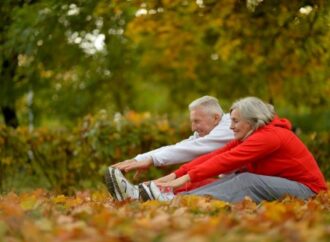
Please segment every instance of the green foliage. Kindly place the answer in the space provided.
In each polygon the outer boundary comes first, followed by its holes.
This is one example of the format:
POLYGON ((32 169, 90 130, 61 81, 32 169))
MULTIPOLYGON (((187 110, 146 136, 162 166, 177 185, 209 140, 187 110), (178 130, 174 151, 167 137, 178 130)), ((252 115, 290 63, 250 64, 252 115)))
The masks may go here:
POLYGON ((16 107, 23 124, 27 124, 25 95, 32 89, 34 93, 33 107, 36 125, 48 124, 49 120, 74 125, 77 120, 89 113, 104 108, 113 112, 129 109, 140 111, 164 112, 173 113, 186 109, 187 101, 206 94, 215 95, 225 102, 231 102, 243 96, 254 95, 273 102, 279 107, 285 107, 289 104, 296 108, 302 106, 312 108, 328 109, 330 92, 328 63, 330 59, 329 22, 329 1, 239 1, 235 0, 207 1, 112 1, 108 0, 92 1, 75 1, 71 3, 61 0, 19 1, 3 0, 0 4, 0 51, 0 72, 1 76, 0 107, 6 105, 16 107))
MULTIPOLYGON (((174 143, 183 138, 189 136, 189 123, 179 118, 169 120, 168 117, 152 116, 148 113, 137 113, 132 111, 126 112, 123 116, 118 113, 113 117, 108 115, 104 110, 95 115, 87 115, 74 129, 53 129, 39 128, 31 132, 26 128, 11 129, 0 125, 0 179, 1 191, 7 191, 13 188, 31 188, 40 186, 56 191, 69 193, 81 187, 96 187, 102 184, 103 175, 107 166, 126 159, 134 157, 138 154, 166 145, 174 143)), ((326 177, 330 178, 329 154, 330 132, 314 132, 301 134, 303 140, 315 157, 326 177)), ((142 176, 136 182, 152 179, 168 173, 174 168, 168 167, 164 169, 153 169, 142 176)))
MULTIPOLYGON (((315 107, 327 107, 329 92, 329 70, 327 66, 330 57, 326 51, 329 47, 329 32, 326 24, 329 20, 329 5, 321 1, 314 1, 309 14, 304 14, 302 10, 309 5, 301 1, 263 1, 252 11, 246 8, 245 1, 225 0, 221 1, 208 1, 204 4, 193 1, 182 3, 182 1, 167 1, 162 4, 162 10, 154 14, 145 14, 134 19, 128 25, 127 34, 136 45, 136 49, 142 58, 138 65, 143 70, 143 74, 151 75, 156 82, 167 84, 171 91, 172 97, 182 108, 185 104, 181 97, 188 90, 187 97, 196 96, 200 93, 208 92, 221 98, 230 100, 248 95, 256 95, 276 103, 292 103, 295 107, 303 105, 315 107)), ((151 3, 146 5, 145 10, 150 11, 158 9, 151 3)))
MULTIPOLYGON (((71 130, 51 129, 40 128, 30 132, 25 128, 14 129, 1 126, 0 133, 0 163, 1 167, 0 180, 3 190, 10 190, 15 184, 12 179, 22 180, 25 176, 38 176, 42 182, 34 185, 50 188, 55 191, 71 192, 78 187, 94 187, 101 183, 104 172, 107 166, 125 159, 133 157, 139 153, 178 141, 181 137, 188 137, 188 129, 187 123, 171 122, 165 117, 153 117, 148 113, 138 113, 131 111, 122 116, 118 113, 113 120, 104 111, 95 116, 88 115, 81 121, 79 125, 71 130)), ((150 179, 161 175, 164 171, 154 170, 140 179, 150 179)), ((17 185, 25 187, 25 183, 17 185)))
POLYGON ((328 132, 312 132, 314 133, 300 135, 304 142, 314 156, 318 163, 324 175, 327 179, 330 179, 330 165, 329 161, 330 153, 330 133, 328 132))

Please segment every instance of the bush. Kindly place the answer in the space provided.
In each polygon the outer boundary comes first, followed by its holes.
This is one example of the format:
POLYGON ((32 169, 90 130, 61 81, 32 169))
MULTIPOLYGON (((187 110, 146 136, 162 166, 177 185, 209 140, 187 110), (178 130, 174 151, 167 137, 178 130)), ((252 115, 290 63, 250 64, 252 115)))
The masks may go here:
MULTIPOLYGON (((39 186, 60 192, 69 193, 80 187, 94 187, 102 181, 105 168, 112 164, 135 156, 136 154, 168 144, 177 142, 180 138, 189 136, 189 126, 187 122, 171 122, 165 117, 153 117, 147 113, 138 113, 131 111, 124 115, 116 114, 114 118, 108 116, 104 111, 94 116, 88 115, 72 130, 39 128, 30 133, 27 128, 14 129, 0 126, 0 170, 1 191, 9 190, 16 186, 23 187, 27 185, 39 186), (39 184, 30 181, 34 176, 39 184), (24 179, 28 177, 32 178, 29 182, 24 179)), ((164 173, 160 170, 153 169, 152 172, 148 172, 140 179, 151 179, 164 173)))
POLYGON ((330 140, 330 133, 325 131, 323 132, 314 132, 307 134, 305 134, 301 135, 301 138, 305 144, 306 144, 318 163, 326 179, 330 179, 330 165, 329 161, 330 153, 330 146, 329 148, 330 140))
MULTIPOLYGON (((152 116, 148 113, 138 113, 130 111, 123 115, 117 114, 113 117, 108 116, 106 112, 101 112, 96 115, 87 115, 73 130, 39 128, 30 133, 26 127, 14 129, 0 126, 0 187, 3 192, 14 189, 42 187, 63 193, 70 193, 79 188, 92 188, 102 184, 104 171, 111 164, 133 157, 137 154, 165 145, 174 143, 181 139, 190 136, 189 120, 182 121, 179 117, 170 121, 167 117, 152 116)), ((301 138, 314 155, 326 177, 330 179, 329 148, 330 136, 328 132, 301 134, 301 138)), ((168 173, 174 168, 170 167, 163 169, 152 169, 135 182, 152 179, 168 173)))

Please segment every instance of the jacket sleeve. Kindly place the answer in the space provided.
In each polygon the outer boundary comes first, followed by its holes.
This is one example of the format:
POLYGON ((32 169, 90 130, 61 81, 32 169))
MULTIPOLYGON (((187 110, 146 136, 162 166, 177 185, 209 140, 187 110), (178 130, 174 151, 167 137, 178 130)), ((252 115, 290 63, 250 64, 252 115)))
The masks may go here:
POLYGON ((192 139, 185 140, 174 145, 166 146, 156 151, 151 154, 152 159, 155 166, 160 166, 176 164, 183 163, 191 160, 197 157, 215 150, 226 145, 230 141, 234 138, 232 130, 230 130, 230 122, 226 116, 224 116, 222 121, 206 136, 192 139))
POLYGON ((177 178, 182 176, 186 174, 189 170, 193 169, 193 167, 197 166, 205 162, 209 159, 217 155, 227 151, 231 149, 232 147, 236 146, 238 142, 234 140, 233 140, 225 146, 212 152, 201 156, 183 165, 178 169, 175 171, 174 172, 177 178))
POLYGON ((209 159, 198 165, 191 167, 187 172, 189 175, 192 182, 198 181, 221 174, 230 172, 234 170, 238 169, 251 163, 259 160, 269 155, 277 149, 280 145, 280 141, 277 135, 267 132, 256 132, 249 137, 244 141, 235 147, 231 149, 211 157, 209 159))

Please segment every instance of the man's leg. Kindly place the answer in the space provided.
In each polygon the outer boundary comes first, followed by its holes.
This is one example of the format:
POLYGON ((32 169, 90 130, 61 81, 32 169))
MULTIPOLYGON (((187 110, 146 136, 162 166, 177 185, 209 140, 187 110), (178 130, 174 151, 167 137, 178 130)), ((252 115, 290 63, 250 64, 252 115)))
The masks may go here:
POLYGON ((231 177, 225 178, 210 184, 188 192, 180 193, 181 194, 206 195, 210 195, 224 201, 233 202, 237 202, 243 200, 245 196, 250 197, 253 201, 258 202, 265 200, 269 201, 278 199, 286 195, 291 195, 302 199, 306 199, 316 194, 306 186, 300 183, 283 178, 278 177, 258 175, 246 172, 244 173, 240 173, 231 177))

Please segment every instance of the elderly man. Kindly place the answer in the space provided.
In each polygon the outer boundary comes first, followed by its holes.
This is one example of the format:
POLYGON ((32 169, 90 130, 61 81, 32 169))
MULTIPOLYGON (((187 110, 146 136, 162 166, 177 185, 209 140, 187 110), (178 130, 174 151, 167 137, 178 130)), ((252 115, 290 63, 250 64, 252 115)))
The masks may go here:
MULTIPOLYGON (((137 169, 139 170, 148 168, 152 165, 157 166, 163 166, 187 162, 199 156, 215 150, 223 146, 233 139, 233 133, 230 127, 230 119, 229 114, 224 114, 216 98, 209 96, 204 96, 193 101, 189 106, 190 114, 191 128, 194 133, 189 138, 175 144, 159 148, 146 153, 137 155, 135 158, 123 161, 113 165, 107 169, 105 176, 107 187, 112 196, 118 200, 125 199, 116 188, 118 185, 113 178, 116 169, 126 172, 137 169)), ((196 184, 190 184, 183 189, 189 190, 211 182, 211 180, 206 180, 196 184)), ((127 189, 138 189, 135 187, 127 187, 127 189)), ((136 193, 138 197, 138 191, 136 193)))

